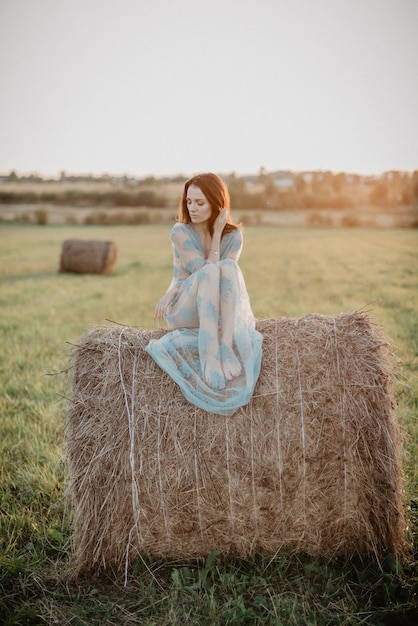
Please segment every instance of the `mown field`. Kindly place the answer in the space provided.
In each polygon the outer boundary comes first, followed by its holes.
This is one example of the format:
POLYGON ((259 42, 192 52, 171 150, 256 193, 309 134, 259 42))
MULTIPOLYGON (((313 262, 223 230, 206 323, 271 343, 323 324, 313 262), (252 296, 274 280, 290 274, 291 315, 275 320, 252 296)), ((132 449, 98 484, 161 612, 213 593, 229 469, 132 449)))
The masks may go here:
POLYGON ((126 588, 122 581, 90 580, 70 582, 64 577, 71 553, 70 513, 63 500, 66 473, 63 445, 67 384, 65 372, 70 345, 96 324, 118 323, 153 328, 153 307, 171 279, 171 254, 168 225, 97 227, 58 225, 45 226, 2 224, 0 228, 0 369, 2 393, 0 400, 0 526, 0 624, 72 624, 76 625, 129 624, 177 624, 374 625, 415 625, 418 611, 417 533, 418 499, 418 232, 413 230, 341 229, 313 229, 247 226, 241 264, 256 317, 300 316, 313 311, 332 315, 359 308, 369 311, 393 342, 397 360, 394 382, 404 434, 407 515, 410 521, 409 537, 416 540, 409 559, 397 564, 390 554, 380 563, 369 557, 335 561, 285 553, 272 558, 261 555, 249 560, 228 560, 211 554, 205 563, 156 560, 135 563, 126 588), (57 273, 62 241, 69 237, 114 239, 119 251, 116 273, 108 277, 57 273))

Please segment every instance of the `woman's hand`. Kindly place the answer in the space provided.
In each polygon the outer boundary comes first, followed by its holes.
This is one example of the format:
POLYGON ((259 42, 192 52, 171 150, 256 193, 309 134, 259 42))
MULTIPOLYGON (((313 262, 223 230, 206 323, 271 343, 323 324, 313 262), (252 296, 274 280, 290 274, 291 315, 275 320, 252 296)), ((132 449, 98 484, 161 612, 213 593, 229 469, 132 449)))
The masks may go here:
POLYGON ((225 226, 227 222, 227 213, 225 208, 222 208, 217 217, 214 223, 214 234, 215 232, 220 235, 221 235, 225 226))
POLYGON ((209 253, 207 257, 207 261, 213 263, 217 263, 220 259, 220 245, 221 241, 222 233, 227 221, 227 212, 225 208, 222 208, 219 213, 214 223, 213 229, 214 227, 209 253))
POLYGON ((168 290, 164 296, 160 299, 155 308, 154 314, 154 318, 159 321, 163 320, 170 305, 174 299, 177 293, 177 287, 173 287, 168 290))

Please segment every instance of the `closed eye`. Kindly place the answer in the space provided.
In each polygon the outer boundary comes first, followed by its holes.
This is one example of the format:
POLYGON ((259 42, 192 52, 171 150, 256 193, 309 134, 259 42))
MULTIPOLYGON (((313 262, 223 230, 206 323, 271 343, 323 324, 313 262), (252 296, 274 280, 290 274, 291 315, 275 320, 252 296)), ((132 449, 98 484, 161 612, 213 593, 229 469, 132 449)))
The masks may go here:
MULTIPOLYGON (((199 206, 204 206, 205 202, 204 200, 197 200, 196 203, 199 206)), ((186 201, 187 205, 190 205, 192 202, 193 201, 189 198, 187 198, 186 201)))

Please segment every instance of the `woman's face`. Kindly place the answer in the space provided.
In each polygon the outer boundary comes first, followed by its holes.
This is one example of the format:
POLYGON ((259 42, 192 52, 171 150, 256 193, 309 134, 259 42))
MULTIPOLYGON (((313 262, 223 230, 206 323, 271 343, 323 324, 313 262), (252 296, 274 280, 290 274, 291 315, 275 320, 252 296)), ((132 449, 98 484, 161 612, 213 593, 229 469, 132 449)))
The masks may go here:
POLYGON ((208 221, 212 212, 212 208, 206 197, 200 189, 200 188, 194 185, 190 185, 187 191, 186 202, 188 211, 193 224, 202 224, 208 221))

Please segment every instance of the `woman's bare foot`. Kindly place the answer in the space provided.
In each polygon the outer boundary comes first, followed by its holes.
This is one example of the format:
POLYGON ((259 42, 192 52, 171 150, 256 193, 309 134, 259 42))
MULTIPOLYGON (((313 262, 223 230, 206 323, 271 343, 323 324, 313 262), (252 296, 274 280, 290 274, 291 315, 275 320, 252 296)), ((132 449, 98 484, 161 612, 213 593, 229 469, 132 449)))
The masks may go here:
POLYGON ((220 360, 215 357, 207 360, 205 368, 204 376, 206 384, 211 388, 215 390, 221 390, 225 388, 225 377, 223 369, 220 360))
POLYGON ((222 363, 222 368, 226 379, 230 380, 240 374, 242 369, 241 365, 232 348, 224 343, 222 343, 220 347, 220 355, 222 363))

